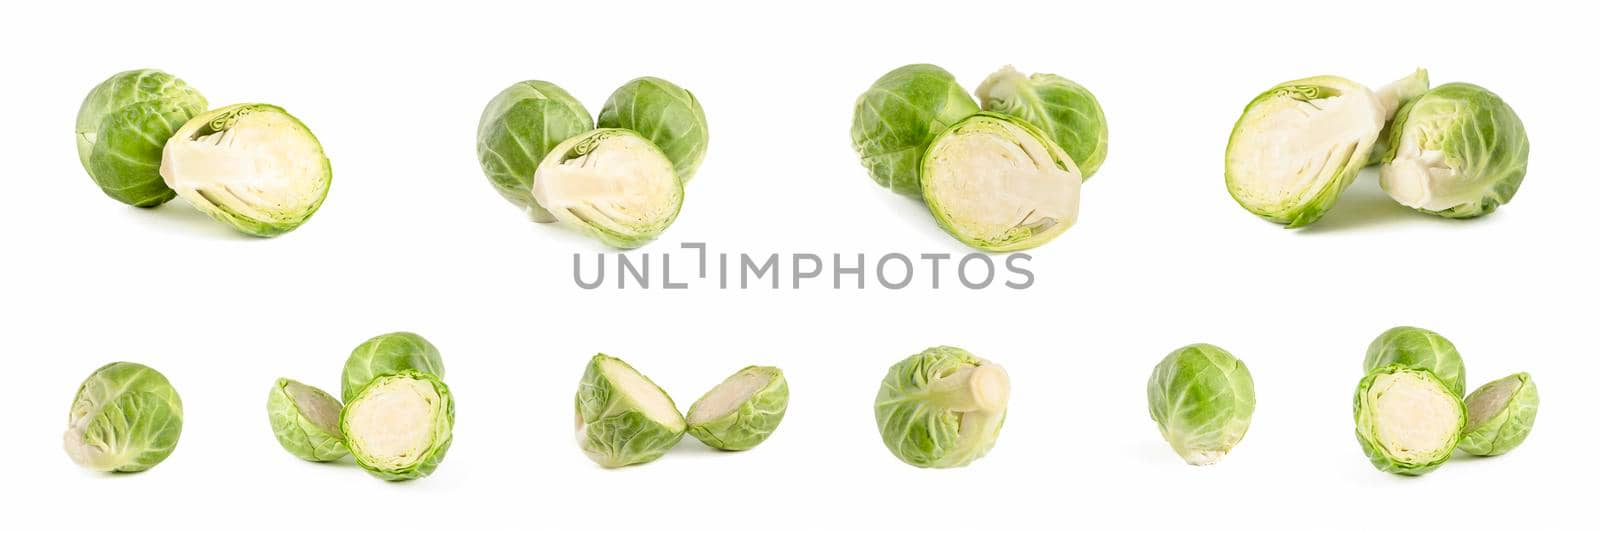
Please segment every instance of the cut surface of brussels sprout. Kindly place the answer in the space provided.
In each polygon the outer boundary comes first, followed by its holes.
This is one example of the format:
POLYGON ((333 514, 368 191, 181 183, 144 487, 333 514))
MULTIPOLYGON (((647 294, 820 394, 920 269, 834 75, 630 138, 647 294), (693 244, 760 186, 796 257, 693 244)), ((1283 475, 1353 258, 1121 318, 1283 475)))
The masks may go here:
POLYGON ((1015 117, 985 112, 967 118, 938 136, 929 147, 922 166, 923 199, 939 224, 958 240, 981 250, 1000 252, 1023 250, 1044 244, 1070 227, 1077 220, 1082 177, 1072 160, 1040 130, 1015 117))
POLYGON ((959 348, 945 346, 932 348, 904 360, 891 367, 881 384, 875 403, 875 415, 882 439, 892 453, 906 463, 920 467, 948 468, 964 466, 985 455, 995 444, 1006 415, 1010 389, 1009 376, 1002 367, 976 357, 959 348))
POLYGON ((248 234, 264 237, 276 236, 297 228, 317 211, 328 192, 332 171, 319 142, 306 126, 281 108, 265 104, 235 104, 197 115, 179 129, 165 145, 159 171, 166 184, 197 209, 248 234))
POLYGON ((63 440, 65 451, 74 462, 87 469, 104 472, 137 472, 149 469, 169 457, 178 443, 183 421, 182 404, 177 392, 162 374, 146 366, 134 363, 118 362, 100 367, 80 385, 69 414, 68 427, 63 440))
POLYGON ((654 461, 678 443, 686 429, 686 422, 669 396, 653 382, 621 360, 598 353, 589 362, 575 398, 576 414, 576 438, 581 449, 590 459, 604 467, 612 468, 654 461))
POLYGON ((1377 369, 1394 364, 1400 364, 1408 367, 1427 370, 1444 382, 1458 398, 1465 393, 1466 378, 1463 361, 1453 343, 1436 333, 1422 328, 1401 326, 1385 331, 1369 344, 1363 367, 1364 373, 1370 373, 1377 369))
POLYGON ((1520 445, 1530 433, 1536 417, 1539 404, 1538 390, 1528 373, 1518 373, 1483 385, 1466 398, 1468 421, 1460 446, 1465 451, 1474 455, 1490 456, 1503 454, 1520 445))
POLYGON ((340 459, 348 453, 340 427, 341 405, 338 399, 319 389, 287 378, 279 378, 275 383, 268 399, 269 420, 278 441, 286 451, 304 460, 322 462, 340 459))
POLYGON ((690 406, 686 419, 689 433, 707 445, 719 449, 733 451, 750 449, 767 439, 783 419, 788 403, 789 391, 786 379, 779 368, 752 366, 740 370, 709 391, 690 406))
POLYGON ((139 207, 154 207, 177 196, 163 181, 159 171, 164 146, 173 133, 192 117, 205 111, 208 103, 201 94, 176 77, 158 70, 144 69, 118 73, 96 86, 84 99, 76 119, 77 150, 83 167, 105 194, 123 203, 139 207))
POLYGON ((594 128, 594 122, 587 110, 575 98, 555 84, 537 80, 529 80, 516 83, 496 95, 486 106, 480 118, 477 139, 477 152, 482 170, 499 193, 507 200, 526 211, 531 219, 540 222, 555 222, 554 217, 532 200, 531 189, 536 169, 551 149, 564 140, 594 128))
POLYGON ((617 89, 606 101, 597 119, 597 127, 627 129, 642 135, 658 148, 673 164, 675 174, 681 182, 686 183, 693 177, 704 158, 708 144, 708 129, 705 115, 700 103, 691 92, 663 79, 652 77, 642 77, 630 81, 617 89))
POLYGON ((442 460, 451 443, 454 414, 453 400, 446 386, 433 375, 411 370, 379 377, 364 388, 345 406, 341 418, 341 429, 346 437, 349 450, 359 465, 375 476, 388 480, 407 480, 430 475, 442 460))
POLYGON ((936 65, 914 64, 897 68, 882 76, 856 100, 851 131, 852 141, 862 163, 876 183, 897 193, 917 197, 923 193, 919 178, 923 156, 933 138, 949 127, 980 110, 977 104, 956 81, 953 75, 936 65))
POLYGON ((1430 372, 1397 364, 1378 369, 1364 378, 1358 387, 1355 400, 1356 431, 1358 440, 1374 466, 1380 470, 1396 474, 1419 475, 1429 472, 1446 462, 1457 445, 1466 421, 1466 409, 1460 398, 1430 372))
POLYGON ((1253 380, 1247 367, 1239 360, 1221 348, 1207 344, 1195 344, 1178 349, 1166 356, 1154 369, 1147 383, 1147 394, 1149 414, 1175 452, 1191 465, 1210 465, 1222 459, 1246 435, 1256 402, 1253 380))
POLYGON ((1391 147, 1380 170, 1380 181, 1385 191, 1399 203, 1429 213, 1450 218, 1469 218, 1489 213, 1511 200, 1523 181, 1528 164, 1529 142, 1520 118, 1500 97, 1481 87, 1464 83, 1449 83, 1430 90, 1401 110, 1395 119, 1389 143, 1391 147))
POLYGON ((379 376, 398 373, 407 369, 431 374, 442 379, 446 376, 440 353, 436 347, 420 335, 408 332, 393 332, 372 337, 354 349, 345 364, 342 375, 341 398, 347 403, 373 380, 379 376))
POLYGON ((1011 66, 1006 66, 984 80, 978 87, 975 94, 983 110, 1001 113, 1021 118, 1048 134, 1078 166, 1084 179, 1091 178, 1106 158, 1108 132, 1106 118, 1097 99, 1084 87, 1068 79, 1052 74, 1024 75, 1011 66))
POLYGON ((585 133, 562 142, 549 153, 536 172, 532 190, 533 198, 561 223, 595 237, 608 245, 618 248, 636 248, 654 239, 675 220, 683 201, 682 183, 675 177, 672 162, 650 141, 630 130, 602 128, 585 133))

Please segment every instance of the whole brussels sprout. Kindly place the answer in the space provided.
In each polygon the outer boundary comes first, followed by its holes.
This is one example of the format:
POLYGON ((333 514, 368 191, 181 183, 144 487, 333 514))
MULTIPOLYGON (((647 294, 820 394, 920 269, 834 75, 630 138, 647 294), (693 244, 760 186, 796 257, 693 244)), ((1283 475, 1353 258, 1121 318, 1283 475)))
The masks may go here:
POLYGON ((927 349, 892 366, 881 384, 875 403, 876 421, 883 441, 892 453, 906 463, 919 467, 947 468, 964 466, 985 455, 994 446, 1005 418, 1010 389, 1009 377, 1003 368, 955 347, 942 346, 927 349))
POLYGON ((1221 348, 1208 344, 1193 344, 1171 352, 1154 369, 1147 383, 1147 394, 1149 414, 1175 452, 1191 465, 1210 465, 1222 459, 1245 435, 1249 427, 1256 401, 1252 377, 1245 364, 1221 348))
POLYGON ((652 77, 642 77, 630 81, 613 92, 603 106, 597 120, 597 127, 626 129, 638 133, 655 145, 672 162, 675 174, 681 182, 686 183, 692 178, 704 158, 708 144, 707 122, 702 107, 692 93, 663 79, 652 77))
POLYGON ((165 144, 184 123, 207 109, 207 101, 200 93, 178 78, 158 70, 144 69, 118 73, 93 88, 83 101, 76 119, 77 150, 83 167, 106 195, 126 204, 139 207, 154 207, 172 199, 177 194, 163 182, 159 169, 165 144))
POLYGON ((976 94, 983 110, 1016 116, 1039 128, 1058 144, 1078 167, 1084 179, 1091 177, 1098 169, 1106 157, 1108 132, 1106 118, 1098 101, 1087 89, 1068 79, 1052 74, 1024 75, 1011 66, 1006 66, 990 76, 977 87, 976 94))
POLYGON ((1467 411, 1459 396, 1428 370, 1393 363, 1370 372, 1359 384, 1353 401, 1357 440, 1373 465, 1381 471, 1405 475, 1420 475, 1431 471, 1447 461, 1456 447, 1467 422, 1467 411))
POLYGON ((694 402, 689 409, 687 416, 688 432, 707 445, 721 450, 737 451, 750 449, 767 439, 775 430, 784 417, 789 399, 789 388, 781 370, 774 367, 749 366, 735 373, 694 402))
POLYGON ((554 222, 555 218, 533 200, 531 190, 536 169, 551 149, 561 142, 578 134, 594 129, 594 122, 587 110, 566 91, 549 82, 529 80, 516 83, 496 95, 486 106, 480 118, 477 136, 477 153, 483 172, 501 195, 513 204, 527 212, 531 219, 540 222, 554 222))
POLYGON ((680 441, 686 429, 686 422, 669 396, 652 381, 621 360, 598 353, 589 362, 582 377, 575 397, 576 419, 576 436, 579 447, 589 458, 603 467, 612 468, 649 462, 658 458, 680 441))
POLYGON ((1369 344, 1363 367, 1364 373, 1370 373, 1379 368, 1393 364, 1400 364, 1408 367, 1427 370, 1440 379, 1458 398, 1464 394, 1466 381, 1463 361, 1453 343, 1436 333, 1422 328, 1401 326, 1389 329, 1381 334, 1369 344))
POLYGON ((305 125, 279 107, 265 104, 235 104, 197 115, 182 126, 166 144, 161 160, 160 173, 166 184, 198 210, 247 234, 263 237, 276 236, 296 229, 317 211, 327 194, 331 180, 331 167, 317 139, 305 125))
POLYGON ((455 410, 452 396, 446 386, 437 376, 414 370, 404 370, 376 378, 346 404, 340 417, 340 427, 351 455, 360 466, 375 477, 392 481, 409 480, 427 476, 436 470, 451 444, 455 410))
POLYGON ((344 402, 349 403, 361 390, 378 377, 406 370, 415 370, 444 378, 445 371, 440 354, 437 348, 421 336, 411 332, 394 332, 373 337, 364 342, 352 351, 344 366, 342 377, 341 395, 344 402))
POLYGON ((105 472, 140 472, 157 465, 172 453, 178 442, 183 423, 182 402, 174 388, 162 374, 146 366, 134 363, 117 362, 100 367, 80 385, 69 413, 69 425, 64 437, 64 450, 74 462, 87 469, 105 472))
POLYGON ((1492 212, 1499 206, 1510 201, 1522 183, 1528 164, 1529 142, 1522 123, 1516 113, 1497 95, 1481 87, 1464 83, 1449 83, 1430 90, 1399 111, 1389 138, 1389 147, 1380 170, 1380 182, 1385 191, 1399 203, 1421 211, 1449 218, 1471 218, 1492 212))
POLYGON ((632 130, 601 128, 568 139, 555 147, 537 168, 532 191, 533 198, 562 224, 590 235, 612 247, 628 249, 644 245, 658 236, 675 220, 683 202, 683 185, 675 175, 672 162, 650 141, 632 130))
POLYGON ((287 451, 304 460, 318 462, 334 461, 348 454, 340 428, 340 417, 342 406, 338 399, 319 389, 287 378, 279 378, 275 383, 268 397, 269 422, 280 445, 287 451))
POLYGON ((1469 395, 1465 401, 1468 414, 1467 424, 1460 445, 1461 449, 1474 455, 1489 456, 1504 454, 1521 444, 1531 431, 1536 417, 1539 401, 1537 389, 1529 374, 1517 373, 1484 385, 1469 395))
POLYGON ((979 111, 979 107, 950 73, 937 66, 925 64, 913 64, 894 69, 880 78, 856 100, 851 131, 852 141, 863 165, 877 183, 897 193, 917 197, 923 193, 919 178, 924 153, 935 137, 950 126, 979 111))
POLYGON ((1082 178, 1073 160, 1043 132, 1019 118, 983 111, 960 121, 936 137, 924 156, 921 182, 923 200, 940 226, 963 243, 982 250, 997 252, 1017 251, 1042 245, 1068 229, 1077 219, 1082 178))

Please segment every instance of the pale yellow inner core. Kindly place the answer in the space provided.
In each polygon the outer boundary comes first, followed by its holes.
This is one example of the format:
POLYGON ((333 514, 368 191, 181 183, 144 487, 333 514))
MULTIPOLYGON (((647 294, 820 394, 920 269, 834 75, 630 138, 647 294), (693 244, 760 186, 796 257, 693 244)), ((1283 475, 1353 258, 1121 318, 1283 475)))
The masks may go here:
POLYGON ((326 186, 324 158, 315 139, 291 118, 281 113, 269 111, 254 111, 240 116, 232 128, 190 140, 193 129, 180 130, 166 145, 160 171, 167 185, 192 202, 215 205, 258 219, 268 219, 305 210, 322 197, 326 186))
POLYGON ((1029 131, 1002 121, 994 121, 1000 132, 977 127, 962 129, 942 138, 928 153, 934 160, 923 179, 928 191, 952 224, 958 224, 971 236, 983 239, 997 238, 1018 227, 1031 226, 1036 234, 1057 225, 1071 225, 1077 218, 1082 179, 1074 169, 1070 171, 1057 165, 1048 147, 1029 131))
POLYGON ((559 220, 597 226, 618 233, 631 234, 642 228, 659 226, 675 215, 678 203, 670 200, 682 193, 671 164, 648 140, 632 135, 617 135, 606 138, 587 154, 562 162, 557 162, 570 145, 563 143, 542 162, 536 172, 532 193, 537 203, 559 220))
POLYGON ((432 385, 424 381, 409 379, 393 379, 369 391, 351 406, 347 422, 352 444, 360 448, 380 466, 394 468, 413 464, 432 444, 432 433, 440 399, 432 385))
POLYGON ((601 370, 616 388, 618 393, 631 400, 633 405, 639 409, 645 416, 656 422, 672 428, 682 427, 683 419, 669 397, 657 387, 626 365, 618 361, 607 359, 600 362, 601 370))
POLYGON ((721 383, 700 400, 688 418, 688 424, 696 424, 724 417, 733 412, 771 382, 769 377, 758 372, 741 372, 721 383))
POLYGON ((1417 462, 1431 457, 1455 438, 1461 413, 1452 393, 1435 383, 1413 373, 1380 374, 1367 392, 1374 418, 1376 436, 1379 442, 1391 455, 1400 460, 1417 462))
POLYGON ((1286 96, 1278 96, 1252 106, 1241 121, 1228 154, 1230 171, 1236 196, 1254 206, 1277 207, 1296 204, 1319 191, 1339 176, 1346 165, 1362 166, 1383 125, 1383 109, 1369 91, 1362 90, 1333 97, 1303 101, 1286 96), (1358 155, 1364 159, 1358 162, 1352 159, 1358 155))

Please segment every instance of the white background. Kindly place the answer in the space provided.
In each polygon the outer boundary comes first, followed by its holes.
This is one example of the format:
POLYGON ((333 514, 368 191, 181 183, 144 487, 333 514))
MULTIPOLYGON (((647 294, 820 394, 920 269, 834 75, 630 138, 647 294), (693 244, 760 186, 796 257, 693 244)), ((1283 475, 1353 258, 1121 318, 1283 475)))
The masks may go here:
POLYGON ((721 7, 675 3, 516 2, 495 6, 455 0, 420 9, 313 2, 250 3, 52 2, 6 7, 1 23, 5 207, 0 212, 6 372, 2 530, 318 530, 858 530, 1359 529, 1408 525, 1480 530, 1593 528, 1596 429, 1594 276, 1595 124, 1592 17, 1535 3, 1264 2, 1257 5, 976 2, 721 7), (525 78, 558 82, 596 113, 611 90, 636 75, 660 75, 693 90, 706 107, 712 142, 677 223, 645 252, 674 252, 686 240, 731 253, 966 253, 915 203, 876 187, 857 163, 848 136, 852 100, 886 70, 911 62, 936 62, 970 88, 1003 64, 1064 75, 1095 90, 1110 120, 1110 158, 1084 189, 1081 222, 1033 255, 1033 289, 833 290, 820 281, 796 290, 578 290, 571 280, 572 254, 602 251, 598 243, 527 221, 482 178, 473 151, 479 110, 502 87, 525 78), (1243 104, 1275 82, 1334 73, 1376 86, 1424 65, 1436 83, 1465 80, 1491 88, 1515 106, 1533 139, 1528 178, 1513 202, 1486 219, 1454 222, 1414 213, 1387 200, 1368 172, 1321 223, 1296 232, 1256 219, 1227 196, 1221 170, 1226 137, 1243 104), (201 89, 214 105, 257 100, 284 106, 316 131, 333 163, 335 183, 321 211, 301 229, 272 241, 242 237, 175 201, 155 210, 130 209, 103 196, 78 165, 70 130, 82 95, 114 71, 161 67, 201 89), (278 448, 265 418, 266 391, 280 374, 337 391, 343 358, 367 336, 399 329, 419 331, 441 347, 459 406, 454 446, 434 476, 408 483, 382 483, 353 466, 303 463, 278 448), (1350 402, 1367 341, 1398 323, 1430 327, 1452 339, 1466 358, 1470 388, 1518 370, 1533 373, 1544 400, 1536 429, 1523 447, 1496 459, 1459 458, 1421 479, 1386 475, 1370 467, 1352 435, 1350 402), (586 460, 572 442, 572 395, 586 359, 597 350, 627 358, 686 405, 733 370, 752 362, 782 366, 794 389, 789 416, 771 441, 748 453, 716 453, 689 439, 657 463, 607 472, 586 460), (921 470, 899 463, 879 442, 870 405, 884 370, 897 360, 934 344, 955 344, 1007 366, 1015 383, 1010 418, 992 454, 962 470, 921 470), (111 360, 143 361, 167 374, 185 399, 185 431, 176 454, 146 474, 105 476, 78 469, 59 448, 73 390, 90 371, 111 360), (1144 411, 1147 372, 1169 350, 1200 340, 1225 346, 1253 369, 1260 403, 1247 439, 1216 467, 1189 467, 1168 449, 1144 411))

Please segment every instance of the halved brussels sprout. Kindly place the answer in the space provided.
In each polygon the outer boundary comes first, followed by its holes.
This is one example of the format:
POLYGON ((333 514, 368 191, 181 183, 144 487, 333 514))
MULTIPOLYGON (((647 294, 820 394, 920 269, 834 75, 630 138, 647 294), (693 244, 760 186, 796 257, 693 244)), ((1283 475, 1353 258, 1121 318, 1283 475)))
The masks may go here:
POLYGON ((440 353, 437 348, 420 335, 408 332, 395 332, 380 335, 370 338, 354 349, 344 365, 342 376, 341 395, 344 402, 348 403, 364 388, 377 377, 407 370, 415 370, 433 375, 442 379, 446 376, 440 353))
POLYGON ((266 104, 235 104, 197 115, 184 124, 167 142, 161 159, 160 173, 166 184, 198 210, 247 234, 264 237, 277 236, 297 228, 317 211, 327 194, 331 180, 331 167, 317 139, 306 126, 281 108, 266 104))
POLYGON ((1027 249, 1044 244, 1069 228, 1077 220, 1082 177, 1074 161, 1042 131, 1019 118, 983 111, 965 119, 940 134, 927 149, 922 172, 923 199, 939 224, 949 233, 967 245, 987 251, 1006 252, 1027 249))
POLYGON ((1463 361, 1453 343, 1436 333, 1422 328, 1403 326, 1390 329, 1381 334, 1369 344, 1362 371, 1368 374, 1379 368, 1394 364, 1399 364, 1412 368, 1427 370, 1440 379, 1458 398, 1464 394, 1466 379, 1463 361))
POLYGON ((455 410, 452 397, 446 385, 434 375, 413 370, 404 371, 378 377, 359 392, 342 410, 340 427, 350 452, 357 464, 374 476, 391 481, 408 480, 426 476, 435 471, 451 444, 455 410))
POLYGON ((1358 441, 1373 465, 1381 471, 1405 475, 1421 475, 1433 470, 1448 460, 1456 447, 1467 421, 1467 411, 1459 396, 1429 371, 1398 364, 1378 368, 1359 382, 1354 401, 1354 411, 1358 441))
POLYGON ((1006 415, 1010 389, 1009 377, 1003 368, 959 348, 943 346, 927 349, 892 366, 881 384, 875 403, 876 421, 883 441, 892 453, 906 463, 919 467, 947 468, 964 466, 985 455, 995 444, 1006 415))
POLYGON ((1481 87, 1464 83, 1449 83, 1430 90, 1402 109, 1396 117, 1379 177, 1384 190, 1399 203, 1421 211, 1449 218, 1468 218, 1487 214, 1511 200, 1523 180, 1528 165, 1529 141, 1518 115, 1500 97, 1481 87))
POLYGON ((165 460, 176 448, 182 428, 183 416, 181 399, 175 389, 162 374, 146 366, 134 363, 118 362, 100 367, 80 385, 69 413, 69 426, 64 435, 64 450, 74 462, 87 469, 105 472, 137 472, 146 470, 165 460))
POLYGON ((1222 459, 1245 435, 1249 427, 1256 401, 1252 377, 1245 364, 1221 348, 1207 344, 1193 344, 1171 352, 1154 369, 1147 383, 1147 394, 1149 414, 1175 452, 1191 465, 1210 465, 1222 459))
POLYGON ((297 457, 308 461, 323 462, 340 459, 348 453, 339 425, 342 406, 338 400, 320 389, 286 378, 278 378, 270 392, 267 405, 270 422, 277 440, 284 449, 297 457))
POLYGON ((1537 388, 1528 373, 1518 373, 1484 385, 1469 395, 1465 401, 1468 413, 1467 425, 1460 444, 1461 449, 1474 455, 1489 456, 1504 454, 1521 444, 1531 431, 1537 414, 1539 399, 1537 388))
POLYGON ((143 69, 117 73, 93 88, 83 101, 76 119, 77 150, 83 167, 106 195, 126 204, 139 207, 154 207, 172 199, 177 194, 164 183, 159 171, 164 146, 173 133, 192 117, 207 110, 207 101, 200 93, 178 78, 159 70, 143 69))
POLYGON ((691 179, 704 158, 708 144, 707 122, 702 107, 692 93, 663 79, 652 77, 642 77, 630 81, 614 91, 604 104, 597 120, 597 127, 626 129, 639 133, 657 147, 673 164, 675 174, 681 182, 686 183, 691 179))
POLYGON ((652 381, 621 360, 598 353, 589 361, 575 397, 576 417, 576 436, 579 447, 589 458, 603 467, 612 468, 653 461, 677 444, 686 430, 686 422, 669 396, 652 381))
POLYGON ((613 247, 627 249, 642 246, 657 237, 675 220, 683 201, 683 185, 675 175, 672 162, 649 140, 630 130, 603 128, 578 135, 561 143, 551 151, 537 169, 532 190, 532 196, 562 224, 586 233, 613 247))
POLYGON ((721 450, 736 451, 751 449, 767 439, 783 419, 789 401, 789 389, 782 371, 775 367, 748 366, 729 377, 692 404, 687 415, 688 432, 707 445, 721 450))
POLYGON ((1106 158, 1108 132, 1106 118, 1098 101, 1087 89, 1068 79, 1052 74, 1037 73, 1030 76, 1021 73, 1011 66, 1005 66, 982 82, 975 92, 983 110, 1019 117, 1042 130, 1065 151, 1079 168, 1084 179, 1091 177, 1106 158))
POLYGON ((555 218, 535 202, 531 195, 532 184, 537 167, 554 146, 567 139, 594 128, 594 121, 583 105, 561 88, 549 82, 529 80, 516 83, 496 95, 485 108, 480 118, 477 136, 477 149, 480 165, 488 179, 505 199, 526 211, 531 219, 540 222, 554 222, 555 218))
POLYGON ((917 197, 923 192, 918 175, 923 169, 922 159, 929 145, 936 136, 952 125, 979 111, 979 107, 950 73, 937 66, 925 64, 912 64, 895 69, 881 77, 856 100, 851 131, 852 141, 863 165, 878 184, 901 194, 917 197))

